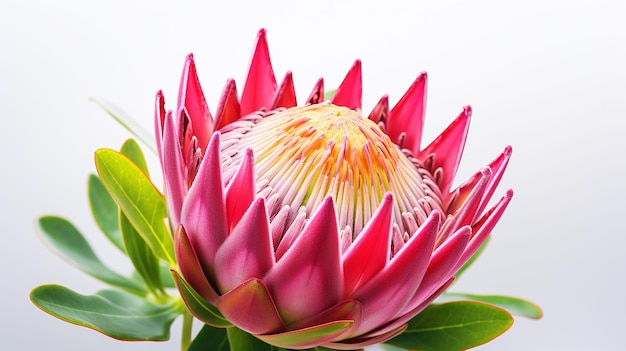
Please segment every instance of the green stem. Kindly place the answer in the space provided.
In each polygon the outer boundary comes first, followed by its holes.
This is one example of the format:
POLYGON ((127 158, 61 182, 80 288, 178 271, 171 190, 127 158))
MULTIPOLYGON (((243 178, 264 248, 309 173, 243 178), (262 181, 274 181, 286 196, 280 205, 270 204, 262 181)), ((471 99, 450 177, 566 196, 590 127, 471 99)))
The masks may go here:
POLYGON ((193 317, 189 311, 185 310, 183 313, 182 338, 181 336, 181 351, 186 351, 189 347, 191 343, 192 328, 193 322, 193 317))

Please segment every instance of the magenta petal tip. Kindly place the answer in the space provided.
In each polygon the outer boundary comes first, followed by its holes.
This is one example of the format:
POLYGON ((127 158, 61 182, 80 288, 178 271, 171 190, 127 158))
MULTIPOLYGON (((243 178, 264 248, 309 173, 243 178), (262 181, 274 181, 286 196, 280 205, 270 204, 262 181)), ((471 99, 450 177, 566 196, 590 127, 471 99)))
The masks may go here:
POLYGON ((331 103, 340 106, 344 106, 353 109, 361 109, 362 95, 362 82, 361 61, 357 59, 340 85, 331 100, 331 103))

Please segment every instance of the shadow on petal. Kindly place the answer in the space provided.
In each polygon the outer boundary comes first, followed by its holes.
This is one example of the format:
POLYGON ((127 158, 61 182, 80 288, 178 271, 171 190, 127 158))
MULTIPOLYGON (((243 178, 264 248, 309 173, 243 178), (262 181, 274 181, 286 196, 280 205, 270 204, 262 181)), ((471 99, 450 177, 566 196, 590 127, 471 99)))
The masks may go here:
POLYGON ((191 120, 192 125, 195 126, 194 134, 198 139, 199 148, 204 151, 213 132, 213 120, 204 96, 197 74, 195 63, 192 54, 189 54, 185 63, 180 83, 177 110, 186 109, 191 120))
POLYGON ((219 130, 225 126, 239 119, 241 115, 239 100, 237 94, 236 82, 232 79, 228 79, 226 83, 219 101, 216 113, 216 124, 215 129, 219 130))
POLYGON ((205 274, 210 277, 214 277, 214 259, 216 251, 226 238, 228 231, 225 203, 223 193, 223 188, 220 151, 220 133, 216 132, 213 136, 195 179, 185 199, 181 215, 181 221, 197 254, 205 274))
POLYGON ((211 303, 216 303, 218 296, 216 292, 207 278, 200 264, 195 251, 189 240, 183 226, 179 225, 175 234, 175 252, 178 265, 182 274, 189 283, 191 287, 205 299, 211 303))
POLYGON ((333 342, 325 344, 322 346, 340 350, 353 350, 363 348, 371 345, 378 344, 391 339, 403 333, 407 329, 407 325, 404 324, 397 327, 382 334, 371 336, 365 335, 351 339, 343 340, 340 342, 333 342))
POLYGON ((306 101, 307 104, 316 104, 320 103, 324 101, 324 82, 323 78, 319 78, 306 101))
MULTIPOLYGON (((405 325, 414 317, 427 307, 451 285, 455 278, 451 277, 448 281, 444 283, 441 287, 430 296, 426 299, 422 301, 413 309, 409 311, 395 320, 382 327, 364 334, 363 337, 377 337, 383 335, 387 335, 392 331, 403 325, 405 325)), ((392 338, 386 339, 388 340, 392 338)))
POLYGON ((354 321, 354 327, 358 326, 361 320, 362 314, 360 302, 353 300, 348 300, 338 304, 319 314, 310 318, 302 320, 287 326, 287 329, 290 331, 307 328, 336 321, 345 320, 350 320, 354 321))

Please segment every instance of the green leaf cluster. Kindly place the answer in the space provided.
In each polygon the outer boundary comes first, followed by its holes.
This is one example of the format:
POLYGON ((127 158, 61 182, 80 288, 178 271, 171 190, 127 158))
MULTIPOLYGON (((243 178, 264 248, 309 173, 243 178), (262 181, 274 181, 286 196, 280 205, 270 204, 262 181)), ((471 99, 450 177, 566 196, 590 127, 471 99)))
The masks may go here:
POLYGON ((91 295, 83 295, 59 285, 43 285, 35 288, 31 293, 31 301, 44 311, 62 320, 96 330, 111 337, 122 340, 168 340, 171 323, 185 310, 184 305, 176 292, 172 297, 168 292, 174 285, 169 269, 176 266, 172 235, 166 223, 166 209, 164 197, 150 181, 146 161, 140 147, 133 139, 129 139, 122 146, 119 152, 107 149, 97 150, 95 158, 98 175, 91 174, 88 180, 89 203, 96 223, 106 238, 127 257, 135 270, 130 274, 122 274, 108 267, 98 256, 85 237, 70 221, 58 216, 43 216, 38 222, 42 240, 53 251, 77 268, 111 287, 91 295))

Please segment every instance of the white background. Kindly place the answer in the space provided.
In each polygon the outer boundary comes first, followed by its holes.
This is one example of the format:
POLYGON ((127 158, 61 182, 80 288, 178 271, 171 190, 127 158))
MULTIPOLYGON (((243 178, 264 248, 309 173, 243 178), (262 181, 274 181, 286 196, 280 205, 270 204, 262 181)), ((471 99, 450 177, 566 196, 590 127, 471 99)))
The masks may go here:
MULTIPOLYGON (((86 178, 93 170, 93 151, 100 147, 117 147, 130 135, 88 100, 92 95, 114 101, 151 131, 154 93, 163 88, 170 108, 174 105, 182 66, 187 52, 194 52, 206 97, 214 112, 225 79, 235 77, 240 92, 257 30, 266 26, 275 71, 279 81, 286 70, 292 69, 300 101, 305 99, 318 76, 326 77, 326 87, 338 86, 355 58, 363 59, 364 107, 366 114, 385 92, 394 104, 421 70, 428 71, 430 79, 425 140, 430 142, 461 110, 462 105, 471 104, 475 113, 457 183, 488 162, 510 143, 515 152, 497 195, 512 187, 516 194, 482 259, 454 286, 457 291, 519 295, 542 305, 546 316, 538 322, 519 318, 508 333, 479 350, 623 350, 626 346, 623 336, 625 247, 624 218, 626 188, 624 181, 626 70, 626 6, 624 1, 524 1, 506 4, 494 1, 474 3, 330 1, 292 2, 254 2, 220 1, 218 5, 154 1, 3 1, 0 5, 0 207, 2 276, 0 350, 64 349, 69 350, 177 350, 180 322, 176 322, 171 343, 119 343, 92 331, 63 323, 37 310, 28 300, 29 290, 42 283, 60 283, 89 294, 103 286, 74 269, 48 251, 36 237, 35 218, 52 213, 70 218, 114 268, 129 269, 99 235, 90 217, 86 195, 86 178)), ((152 157, 152 173, 159 173, 152 157)))

